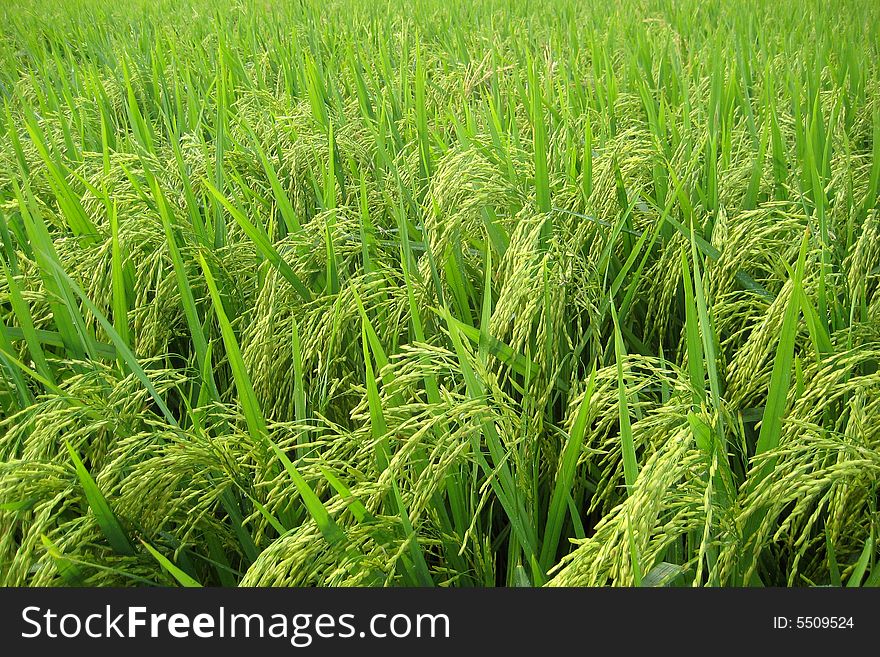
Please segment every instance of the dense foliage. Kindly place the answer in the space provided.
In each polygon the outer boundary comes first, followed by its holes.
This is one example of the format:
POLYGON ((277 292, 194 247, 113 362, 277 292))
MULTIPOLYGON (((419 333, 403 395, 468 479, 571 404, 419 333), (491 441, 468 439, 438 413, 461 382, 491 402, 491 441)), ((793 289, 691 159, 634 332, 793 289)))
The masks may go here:
POLYGON ((877 584, 880 468, 880 4, 867 0, 737 0, 505 1, 28 0, 0 5, 0 555, 0 583, 8 585, 730 585, 877 584))

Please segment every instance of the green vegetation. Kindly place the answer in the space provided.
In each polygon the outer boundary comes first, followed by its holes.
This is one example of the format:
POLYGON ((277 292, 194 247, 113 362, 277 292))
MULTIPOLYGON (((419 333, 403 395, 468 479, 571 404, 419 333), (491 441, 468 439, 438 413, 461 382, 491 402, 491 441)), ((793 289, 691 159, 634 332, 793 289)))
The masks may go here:
POLYGON ((537 586, 542 585, 870 585, 880 583, 880 370, 880 4, 867 0, 768 0, 476 1, 258 0, 29 0, 0 6, 0 584, 13 585, 537 586))

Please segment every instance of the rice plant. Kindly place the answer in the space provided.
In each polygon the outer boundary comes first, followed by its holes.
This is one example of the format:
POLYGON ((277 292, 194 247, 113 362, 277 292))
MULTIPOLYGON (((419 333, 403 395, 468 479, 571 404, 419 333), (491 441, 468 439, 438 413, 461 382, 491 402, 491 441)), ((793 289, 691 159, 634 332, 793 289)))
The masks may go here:
POLYGON ((0 584, 46 586, 856 586, 880 584, 880 63, 880 5, 869 0, 655 0, 519 2, 508 0, 280 0, 68 0, 25 0, 0 5, 0 584))

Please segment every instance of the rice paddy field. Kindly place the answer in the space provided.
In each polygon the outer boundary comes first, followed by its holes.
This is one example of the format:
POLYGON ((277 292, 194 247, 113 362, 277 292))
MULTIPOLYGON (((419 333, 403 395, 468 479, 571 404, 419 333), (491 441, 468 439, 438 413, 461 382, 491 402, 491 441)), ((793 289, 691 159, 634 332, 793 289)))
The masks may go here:
POLYGON ((859 586, 880 584, 880 292, 880 4, 866 0, 381 1, 24 0, 0 6, 0 584, 11 586, 859 586))

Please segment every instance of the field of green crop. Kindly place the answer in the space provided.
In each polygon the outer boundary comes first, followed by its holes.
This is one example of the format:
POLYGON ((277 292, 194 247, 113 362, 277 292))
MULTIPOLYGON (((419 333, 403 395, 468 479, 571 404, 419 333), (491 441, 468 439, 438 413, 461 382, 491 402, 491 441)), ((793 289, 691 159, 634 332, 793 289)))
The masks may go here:
POLYGON ((555 0, 543 3, 507 0, 184 0, 25 0, 0 6, 0 585, 445 586, 788 586, 880 584, 880 6, 871 0, 555 0))

